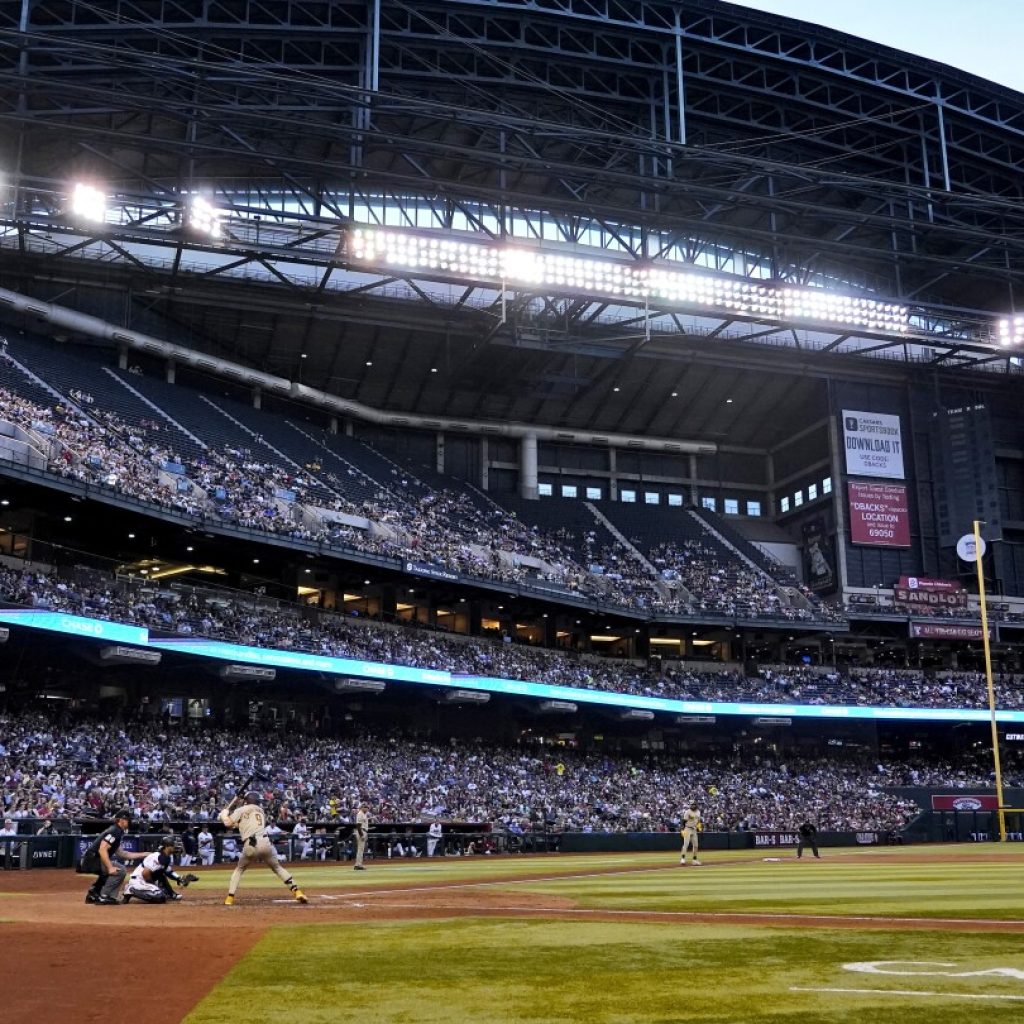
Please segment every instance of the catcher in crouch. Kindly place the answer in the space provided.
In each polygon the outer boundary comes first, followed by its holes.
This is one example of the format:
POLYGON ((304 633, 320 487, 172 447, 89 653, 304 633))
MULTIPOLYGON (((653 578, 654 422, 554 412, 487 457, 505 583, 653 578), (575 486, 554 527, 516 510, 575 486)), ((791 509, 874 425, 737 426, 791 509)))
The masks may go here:
POLYGON ((177 838, 173 835, 169 834, 161 837, 157 851, 146 856, 133 871, 129 878, 122 896, 123 903, 127 904, 133 899, 146 903, 161 904, 171 901, 181 900, 181 894, 173 891, 169 882, 173 881, 180 887, 185 888, 192 882, 199 880, 198 876, 191 874, 179 875, 172 868, 172 857, 177 847, 177 838))
POLYGON ((241 854, 230 880, 228 893, 224 904, 231 907, 235 902, 235 895, 243 874, 253 863, 262 863, 271 869, 291 891, 298 903, 308 903, 308 899, 287 871, 281 866, 274 847, 267 834, 266 819, 258 793, 250 792, 243 798, 237 796, 219 813, 219 820, 228 828, 238 828, 241 838, 241 854))

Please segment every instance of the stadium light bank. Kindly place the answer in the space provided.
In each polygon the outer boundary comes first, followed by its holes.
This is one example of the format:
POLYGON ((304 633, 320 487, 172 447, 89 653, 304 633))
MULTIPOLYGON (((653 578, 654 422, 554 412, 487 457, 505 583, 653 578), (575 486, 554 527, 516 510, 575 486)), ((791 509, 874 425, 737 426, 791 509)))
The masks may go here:
MULTIPOLYGON (((833 293, 817 288, 725 278, 646 260, 625 261, 554 252, 518 243, 482 242, 368 226, 351 228, 347 237, 347 253, 352 270, 360 267, 488 285, 501 289, 533 288, 636 306, 688 309, 707 316, 809 328, 896 341, 932 341, 927 332, 913 323, 910 307, 897 302, 833 293)), ((1008 347, 1024 344, 1024 317, 1016 316, 990 324, 990 343, 1008 347)))

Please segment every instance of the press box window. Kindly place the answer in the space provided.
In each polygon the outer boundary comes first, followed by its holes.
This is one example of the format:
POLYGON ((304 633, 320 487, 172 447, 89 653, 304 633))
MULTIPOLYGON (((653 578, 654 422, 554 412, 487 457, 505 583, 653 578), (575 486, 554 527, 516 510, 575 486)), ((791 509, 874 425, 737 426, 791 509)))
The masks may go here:
POLYGON ((818 495, 818 489, 816 484, 810 484, 807 489, 807 497, 808 501, 812 501, 817 499, 818 495))
POLYGON ((716 511, 716 499, 712 497, 703 497, 701 500, 701 506, 706 509, 713 511, 716 511))
POLYGON ((759 501, 747 501, 746 506, 746 515, 752 517, 759 517, 762 515, 761 504, 759 501))
POLYGON ((667 497, 667 504, 672 507, 682 507, 684 503, 683 500, 683 496, 679 494, 673 494, 669 493, 667 497))
POLYGON ((789 497, 781 497, 780 502, 780 510, 784 513, 790 511, 790 501, 789 497))
POLYGON ((547 483, 538 483, 538 496, 552 496, 553 492, 552 484, 547 483))
POLYGON ((794 498, 794 506, 797 507, 801 506, 804 502, 803 490, 800 490, 795 493, 794 498))
POLYGON ((826 477, 822 482, 822 494, 825 495, 832 493, 832 482, 831 477, 826 477))
POLYGON ((737 499, 725 499, 723 505, 725 514, 730 515, 739 515, 739 504, 737 499))
POLYGON ((636 492, 633 490, 622 490, 620 493, 620 500, 625 503, 636 503, 636 492))
POLYGON ((587 501, 588 500, 601 500, 602 496, 602 492, 600 488, 587 487, 585 491, 587 501))
POLYGON ((653 492, 645 492, 644 499, 646 504, 651 505, 656 505, 660 504, 660 494, 653 492))
POLYGON ((562 485, 561 492, 562 497, 567 498, 576 498, 578 495, 578 488, 574 485, 562 485))

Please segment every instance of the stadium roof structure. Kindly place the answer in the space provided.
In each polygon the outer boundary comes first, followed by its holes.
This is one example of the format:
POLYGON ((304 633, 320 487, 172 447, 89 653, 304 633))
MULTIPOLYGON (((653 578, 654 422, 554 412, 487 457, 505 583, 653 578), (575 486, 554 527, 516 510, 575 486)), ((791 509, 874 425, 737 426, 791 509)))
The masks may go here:
POLYGON ((1024 96, 954 69, 822 28, 712 0, 334 0, 117 0, 26 0, 0 7, 0 284, 382 408, 671 435, 729 436, 740 444, 792 426, 811 398, 808 376, 904 374, 918 369, 1021 372, 1021 359, 997 331, 1024 296, 1024 96), (800 318, 645 291, 628 294, 574 287, 572 276, 513 281, 466 266, 360 260, 352 247, 356 230, 379 229, 398 239, 523 250, 537 260, 575 260, 643 273, 691 274, 725 288, 842 296, 893 310, 900 329, 835 317, 800 318), (94 189, 99 209, 72 209, 75 182, 94 189))

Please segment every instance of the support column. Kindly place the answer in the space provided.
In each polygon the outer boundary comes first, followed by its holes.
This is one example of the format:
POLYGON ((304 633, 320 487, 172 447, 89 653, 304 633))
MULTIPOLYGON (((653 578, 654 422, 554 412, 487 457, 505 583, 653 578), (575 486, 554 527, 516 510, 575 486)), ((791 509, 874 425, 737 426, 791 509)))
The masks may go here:
POLYGON ((695 507, 699 506, 698 484, 697 486, 698 464, 696 454, 689 454, 689 461, 690 488, 690 504, 695 507))
POLYGON ((172 360, 168 360, 165 367, 165 379, 168 384, 176 384, 176 363, 172 360))
POLYGON ((262 408, 262 393, 260 387, 254 387, 252 391, 252 402, 253 408, 258 410, 262 408))
POLYGON ((844 505, 845 488, 843 484, 843 452, 837 413, 832 409, 829 416, 829 443, 830 447, 833 505, 836 528, 835 545, 839 575, 839 590, 841 594, 848 585, 846 541, 846 511, 844 505))
POLYGON ((618 501, 617 455, 617 450, 614 448, 609 448, 608 453, 609 489, 609 500, 614 502, 618 501))
POLYGON ((441 475, 445 475, 445 436, 443 432, 438 431, 435 440, 435 468, 437 473, 441 475))
POLYGON ((480 462, 479 466, 480 486, 482 490, 489 491, 489 442, 487 437, 480 438, 480 462))
POLYGON ((336 436, 338 433, 339 425, 337 416, 333 415, 329 417, 328 432, 332 435, 336 436))
POLYGON ((687 142, 685 83, 683 65, 683 57, 681 15, 678 7, 675 12, 675 52, 676 74, 676 88, 678 104, 678 142, 685 146, 687 142))
POLYGON ((522 437, 520 445, 520 496, 525 499, 534 500, 538 499, 538 482, 537 478, 538 466, 537 439, 536 434, 531 432, 522 437))
POLYGON ((118 368, 125 371, 129 370, 128 348, 123 345, 118 348, 118 368))

